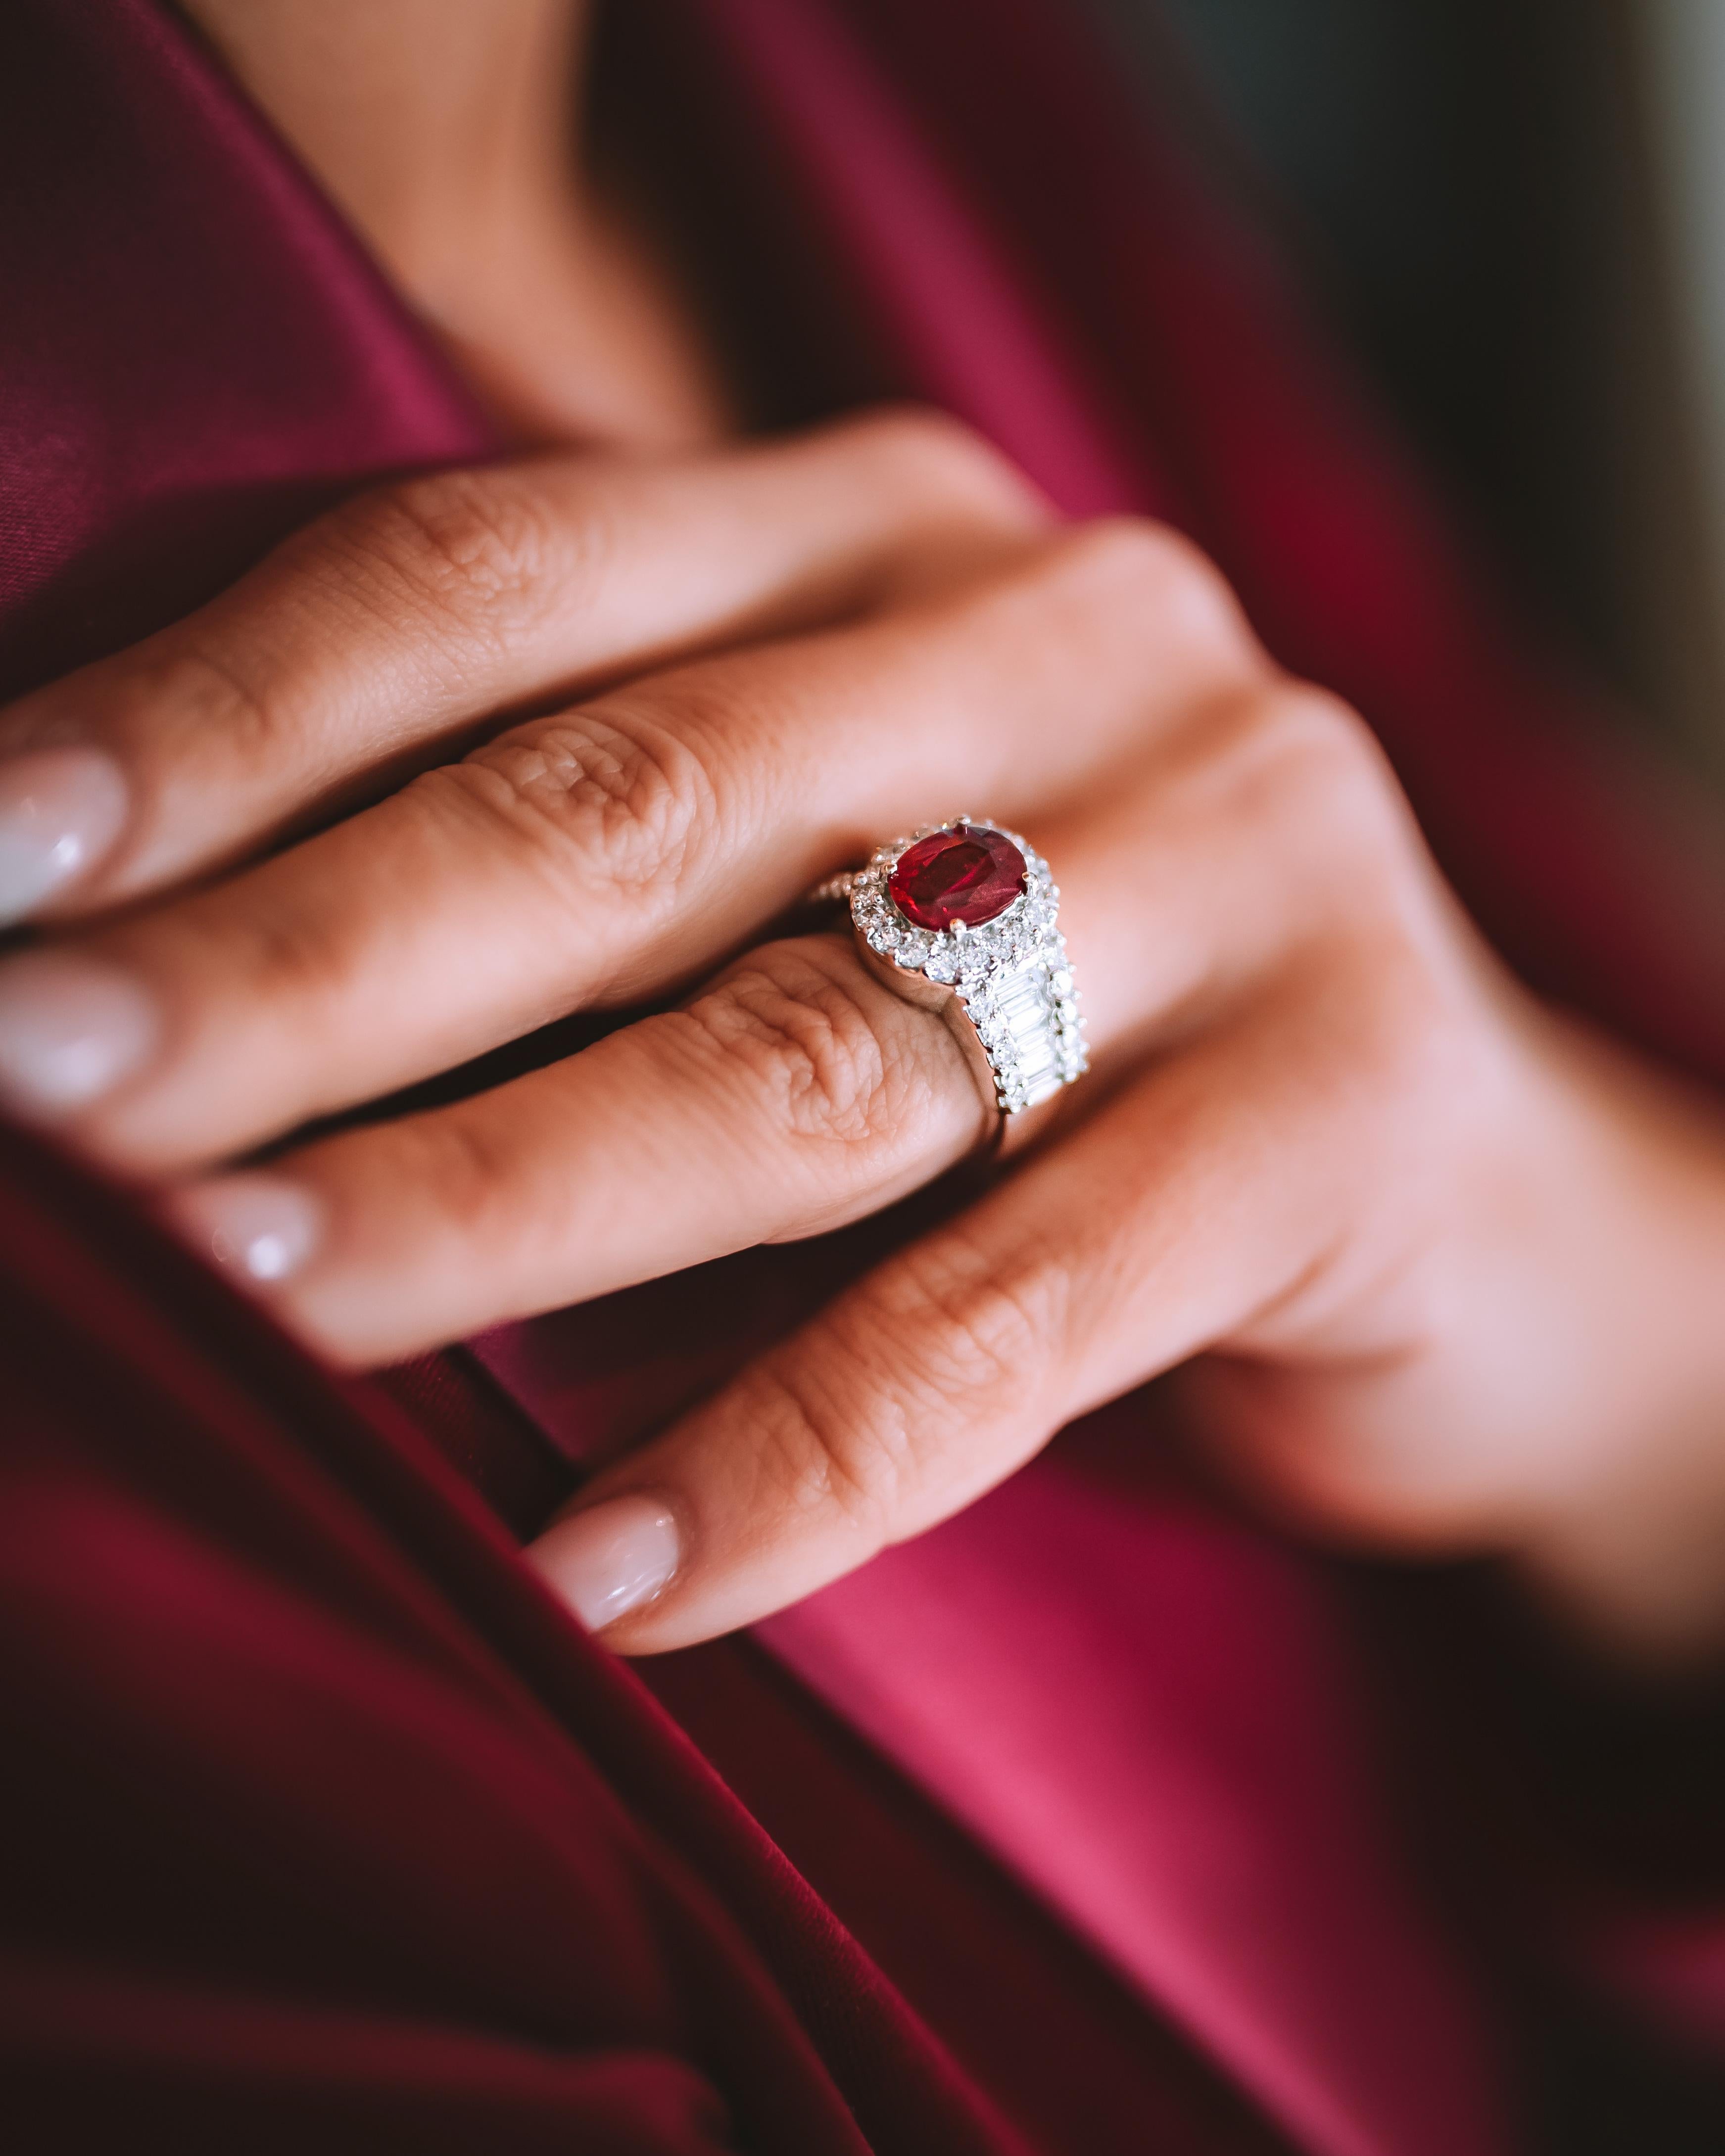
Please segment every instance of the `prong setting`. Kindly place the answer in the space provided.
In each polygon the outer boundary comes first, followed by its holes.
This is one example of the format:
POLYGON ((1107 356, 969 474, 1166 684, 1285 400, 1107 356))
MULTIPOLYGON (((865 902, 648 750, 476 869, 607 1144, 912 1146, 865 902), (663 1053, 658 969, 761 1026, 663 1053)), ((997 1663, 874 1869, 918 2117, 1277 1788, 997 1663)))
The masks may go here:
POLYGON ((968 815, 922 828, 876 850, 866 865, 852 875, 848 896, 855 931, 878 959, 949 991, 961 1004, 980 1041, 994 1081, 997 1104, 1003 1115, 1014 1116, 1052 1098, 1089 1067, 1081 1010, 1058 919, 1058 891, 1045 860, 1018 834, 968 815), (982 924, 956 923, 946 931, 923 929, 908 920, 894 902, 888 885, 901 856, 912 846, 943 830, 967 825, 998 833, 1018 849, 1026 864, 1023 890, 999 912, 982 924))

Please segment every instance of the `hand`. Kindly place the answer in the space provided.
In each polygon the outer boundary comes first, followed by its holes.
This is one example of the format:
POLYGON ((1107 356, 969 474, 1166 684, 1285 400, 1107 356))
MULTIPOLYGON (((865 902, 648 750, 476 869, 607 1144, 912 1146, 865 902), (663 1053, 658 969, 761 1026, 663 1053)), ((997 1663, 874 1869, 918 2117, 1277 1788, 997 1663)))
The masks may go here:
POLYGON ((1097 1068, 1031 1151, 968 1210, 897 1253, 669 1433, 604 1471, 536 1553, 580 1610, 629 1650, 675 1646, 761 1616, 963 1506, 1086 1409, 1178 1364, 1192 1419, 1258 1490, 1329 1528, 1412 1548, 1504 1548, 1644 1630, 1709 1623, 1725 1598, 1722 1350, 1712 1306, 1725 1241, 1725 1143, 1717 1121, 1546 1015, 1500 973, 1441 886, 1376 746, 1350 712, 1270 665, 1213 569, 1168 532, 1128 522, 1055 533, 998 462, 942 423, 898 417, 686 465, 562 458, 413 483, 326 519, 189 622, 17 706, 0 724, 0 798, 45 862, 90 861, 48 900, 62 932, 0 968, 0 1074, 13 1099, 122 1172, 169 1181, 176 1216, 326 1356, 372 1363, 764 1240, 809 1235, 881 1206, 975 1147, 988 1119, 953 1037, 863 968, 846 937, 804 934, 744 947, 819 875, 959 803, 1024 826, 1055 867, 1097 1068), (581 1008, 634 1004, 696 988, 576 1055, 454 1104, 291 1145, 263 1168, 210 1168, 581 1008), (257 849, 376 793, 383 798, 248 866, 257 849))

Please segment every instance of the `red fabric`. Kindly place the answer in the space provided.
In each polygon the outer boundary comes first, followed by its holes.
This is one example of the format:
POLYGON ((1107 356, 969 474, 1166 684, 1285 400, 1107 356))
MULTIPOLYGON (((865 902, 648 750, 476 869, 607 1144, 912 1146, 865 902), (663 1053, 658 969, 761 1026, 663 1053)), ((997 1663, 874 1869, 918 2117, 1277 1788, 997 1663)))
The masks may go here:
MULTIPOLYGON (((824 222, 825 246, 849 263, 904 381, 991 432, 1072 513, 1127 507, 1170 514, 1219 554, 1280 654, 1355 699, 1385 737, 1464 889, 1530 973, 1714 1074, 1725 1068, 1719 952, 1692 925, 1725 916, 1706 857, 1663 852, 1625 809, 1588 702, 1497 620, 1384 436, 1313 356, 1266 264, 1118 112, 1045 10, 1024 4, 716 0, 702 11, 727 88, 783 158, 778 182, 824 222)), ((968 1514, 763 1628, 762 1636, 804 1681, 916 1778, 1308 2146, 1327 2150, 1488 2148, 1512 2131, 1478 1982, 1386 1820, 1372 1726, 1333 1579, 1240 1525, 1169 1507, 1153 1471, 1153 1423, 1128 1408, 1106 1432, 1072 1436, 968 1514)), ((636 1414, 628 1347, 600 1349, 601 1323, 570 1312, 480 1343, 486 1363, 574 1453, 608 1450, 636 1414)), ((776 1330, 795 1306, 793 1265, 759 1258, 714 1273, 707 1291, 729 1337, 739 1296, 776 1330)), ((648 1295, 637 1308, 689 1354, 690 1312, 648 1295)), ((649 1415, 671 1406, 660 1353, 649 1415)))
POLYGON ((1277 656, 1353 701, 1384 739, 1452 875, 1502 947, 1532 979, 1715 1079, 1725 1079, 1725 865, 1717 834, 1619 745, 1589 691, 1506 621, 1370 402, 1313 336, 1283 277, 1251 234, 1204 193, 1177 152, 1157 141, 1059 5, 1038 0, 686 0, 732 70, 726 87, 778 142, 798 199, 817 209, 911 386, 964 415, 996 439, 1071 514, 1127 508, 1171 517, 1216 555, 1277 656))
MULTIPOLYGON (((21 1140, 0 1147, 8 1392, 0 1463, 0 1639, 8 1730, 0 2027, 34 2145, 72 2148, 118 2123, 146 2145, 619 2148, 1006 2148, 1011 2131, 646 1697, 552 1610, 398 1407, 335 1388, 109 1195, 21 1140)), ((1141 1408, 1129 1404, 953 1525, 769 1627, 768 1644, 994 1854, 999 1871, 747 1644, 730 1643, 648 1673, 761 1815, 1043 2148, 1250 2149, 1287 2135, 1323 2155, 1505 2148, 1515 2136, 1490 2033, 1491 1974, 1423 1882, 1384 1789, 1373 1708, 1332 1576, 1152 1480, 1141 1408), (1168 2030, 1183 2029, 1245 2092, 1237 2102, 1168 2030)), ((710 40, 715 100, 782 172, 903 379, 983 424, 1070 510, 1142 506, 1176 516, 1216 550, 1281 654, 1355 696, 1387 739, 1465 888, 1527 970, 1702 1069, 1725 1070, 1717 953, 1692 932, 1707 882, 1574 747, 1583 701, 1506 636, 1383 439, 1324 372, 1264 264, 1115 106, 1055 9, 1019 0, 686 0, 710 40)), ((142 0, 14 0, 0 27, 0 682, 15 690, 184 610, 329 495, 375 472, 485 453, 469 401, 326 209, 193 44, 142 0)), ((480 1344, 516 1408, 458 1363, 396 1378, 413 1419, 522 1527, 578 1457, 667 1412, 854 1257, 768 1255, 480 1344)), ((1676 1960, 1644 1928, 1641 1996, 1710 1997, 1696 1907, 1676 1960)))
POLYGON ((366 256, 182 31, 149 5, 31 3, 5 9, 0 292, 4 294, 4 406, 0 410, 0 695, 8 696, 141 635, 210 596, 276 539, 367 475, 432 460, 482 455, 490 439, 471 402, 428 346, 366 256))
POLYGON ((583 1638, 515 1558, 511 1541, 406 1422, 367 1389, 337 1388, 131 1211, 38 1148, 0 1132, 0 1342, 8 1381, 0 1483, 0 1709, 8 1765, 0 1781, 0 2034, 10 2147, 302 2148, 593 2150, 685 2156, 724 2148, 1010 2152, 1017 2143, 626 1671, 583 1638))
MULTIPOLYGON (((1399 1844, 1375 1746, 1370 1686, 1348 1640, 1346 1607, 1324 1568, 1169 1490, 1157 1466, 1154 1421, 1141 1399, 1093 1420, 964 1514, 757 1630, 757 1639, 1049 1902, 1139 1995, 1186 2030, 1301 2147, 1331 2152, 1489 2150, 1510 2144, 1502 2073, 1475 1977, 1399 1844)), ((806 1252, 764 1251, 685 1276, 674 1294, 654 1288, 485 1338, 479 1351, 551 1434, 597 1458, 697 1390, 867 1255, 873 1235, 827 1245, 812 1278, 806 1252), (645 1402, 630 1377, 649 1360, 653 1388, 645 1402)), ((795 1852, 808 1836, 809 1793, 795 1780, 751 1796, 772 1832, 795 1852)), ((820 1881, 863 1935, 877 1877, 862 1868, 820 1881)), ((727 1777, 747 1774, 752 1741, 704 1721, 701 1737, 727 1777)))
MULTIPOLYGON (((19 1137, 0 1142, 4 1412, 0 1425, 0 1708, 16 1773, 0 1779, 0 2024, 12 2145, 65 2149, 106 2144, 690 2149, 724 2145, 1007 2151, 1012 2134, 639 1690, 550 1607, 388 1403, 341 1393, 111 1196, 19 1137)), ((13 690, 121 643, 204 598, 320 502, 377 472, 485 454, 490 444, 463 394, 328 210, 193 43, 151 6, 33 0, 0 17, 4 275, 0 671, 13 690)), ((906 1914, 940 1909, 957 1949, 985 1928, 992 1952, 967 1971, 960 2032, 1050 2149, 1093 2150, 1107 2128, 1192 2152, 1270 2150, 1274 2138, 986 1865, 962 1872, 932 1815, 792 1709, 798 1760, 825 1779, 823 1822, 842 1850, 870 1842, 887 1942, 919 1937, 906 1914), (1085 2087, 1030 2040, 1044 2027, 1072 2054, 1085 2087)), ((388 1380, 449 1459, 523 1527, 567 1484, 556 1456, 473 1370, 433 1361, 388 1380)), ((732 1673, 732 1702, 768 1696, 732 1673)), ((925 1942, 916 1974, 945 1977, 925 1942)))

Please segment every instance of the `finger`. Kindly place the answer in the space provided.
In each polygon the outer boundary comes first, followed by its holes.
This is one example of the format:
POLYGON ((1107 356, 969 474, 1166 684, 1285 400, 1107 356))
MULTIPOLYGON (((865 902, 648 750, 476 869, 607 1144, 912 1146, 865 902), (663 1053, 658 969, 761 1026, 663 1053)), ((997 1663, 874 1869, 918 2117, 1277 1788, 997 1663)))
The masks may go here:
POLYGON ((846 937, 824 935, 763 947, 682 1008, 626 1027, 575 1056, 456 1106, 345 1134, 177 1194, 172 1214, 198 1248, 263 1291, 287 1323, 326 1358, 353 1367, 387 1363, 509 1318, 579 1301, 762 1241, 840 1224, 927 1181, 977 1144, 992 1118, 953 1036, 938 1018, 913 1008, 865 969, 846 937))
POLYGON ((966 1213, 891 1259, 666 1435, 602 1474, 537 1548, 536 1559, 590 1621, 616 1622, 615 1642, 630 1652, 671 1647, 752 1622, 944 1518, 1009 1473, 1066 1421, 1209 1348, 1383 1372, 1420 1350, 1434 1321, 1431 1275, 1418 1268, 1442 1211, 1441 1164, 1466 1153, 1441 1132, 1480 1111, 1507 1076, 1481 1064, 1471 943, 1434 937, 1430 867, 1393 786, 1348 729, 1297 704, 1290 739, 1307 744, 1267 789, 1281 802, 1260 835, 1289 922, 1276 956, 1229 1001, 1189 1000, 1199 1022, 1168 1034, 1141 1075, 966 1213))
POLYGON ((836 864, 941 806, 966 799, 1029 821, 1145 739, 1263 679, 1262 666, 1218 579, 1167 536, 1131 526, 1060 538, 986 583, 850 629, 702 663, 519 731, 221 888, 90 934, 77 950, 31 955, 0 971, 0 1075, 27 1109, 69 1114, 82 1142, 124 1168, 154 1173, 203 1162, 465 1060, 583 1004, 637 1001, 712 964, 836 864), (69 1082, 40 1042, 82 1045, 93 1030, 119 1045, 109 1064, 73 1060, 69 1082))
POLYGON ((0 718, 0 918, 89 912, 234 858, 308 813, 328 813, 369 774, 400 776, 501 708, 568 696, 603 678, 664 663, 670 655, 841 616, 993 539, 1034 529, 1045 514, 1004 462, 947 421, 901 413, 851 422, 791 441, 675 464, 564 454, 415 480, 359 497, 294 536, 228 592, 182 623, 27 697, 0 718))
MULTIPOLYGON (((217 1178, 181 1194, 177 1214, 197 1244, 263 1287, 285 1319, 323 1354, 346 1363, 387 1361, 524 1313, 586 1299, 762 1241, 804 1236, 862 1216, 930 1179, 978 1144, 996 1116, 947 1024, 877 978, 847 934, 799 938, 754 950, 676 1011, 644 1019, 567 1060, 450 1106, 331 1138, 278 1158, 266 1170, 217 1178)), ((1138 782, 1050 834, 1061 868, 1061 918, 1088 1011, 1091 1051, 1104 1078, 1117 1050, 1183 1024, 1196 1001, 1210 1014, 1271 963, 1296 926, 1288 906, 1273 903, 1268 846, 1246 819, 1218 821, 1214 745, 1208 756, 1165 755, 1138 782)), ((1263 758, 1240 754, 1241 789, 1263 758)))
POLYGON ((1015 1470, 1066 1422, 1245 1327, 1298 1291, 1321 1292, 1317 1268, 1339 1240, 1346 1211, 1312 1127, 1358 1111, 1325 1087, 1344 1058, 1321 1055, 1294 1088, 1242 1087, 1242 1071, 1286 1059, 1290 1044, 1250 1022, 1158 1069, 955 1221, 896 1255, 670 1431, 601 1474, 528 1554, 579 1614, 626 1652, 660 1651, 726 1632, 783 1607, 959 1510, 1015 1470))

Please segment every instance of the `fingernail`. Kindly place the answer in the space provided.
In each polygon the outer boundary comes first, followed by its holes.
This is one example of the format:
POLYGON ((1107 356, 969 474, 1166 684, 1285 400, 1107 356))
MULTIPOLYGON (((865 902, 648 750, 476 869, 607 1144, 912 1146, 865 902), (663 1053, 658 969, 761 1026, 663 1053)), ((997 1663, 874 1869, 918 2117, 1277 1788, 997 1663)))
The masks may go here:
POLYGON ((170 1200, 170 1209, 187 1240, 219 1267, 259 1285, 287 1281, 302 1267, 322 1240, 324 1209, 315 1193, 290 1181, 263 1174, 239 1174, 178 1191, 170 1200))
POLYGON ((0 926, 18 921, 106 852, 121 831, 128 810, 128 788, 118 763, 103 752, 79 747, 33 752, 0 763, 0 926))
POLYGON ((154 1004, 144 989, 126 974, 97 961, 60 952, 26 952, 0 967, 0 1096, 21 1113, 46 1117, 63 1114, 94 1102, 142 1063, 156 1045, 160 1028, 154 1004))
POLYGON ((662 1505, 647 1497, 631 1496, 607 1501, 558 1522, 530 1547, 526 1554, 590 1630, 598 1631, 656 1595, 673 1577, 680 1558, 680 1539, 673 1515, 662 1505))

